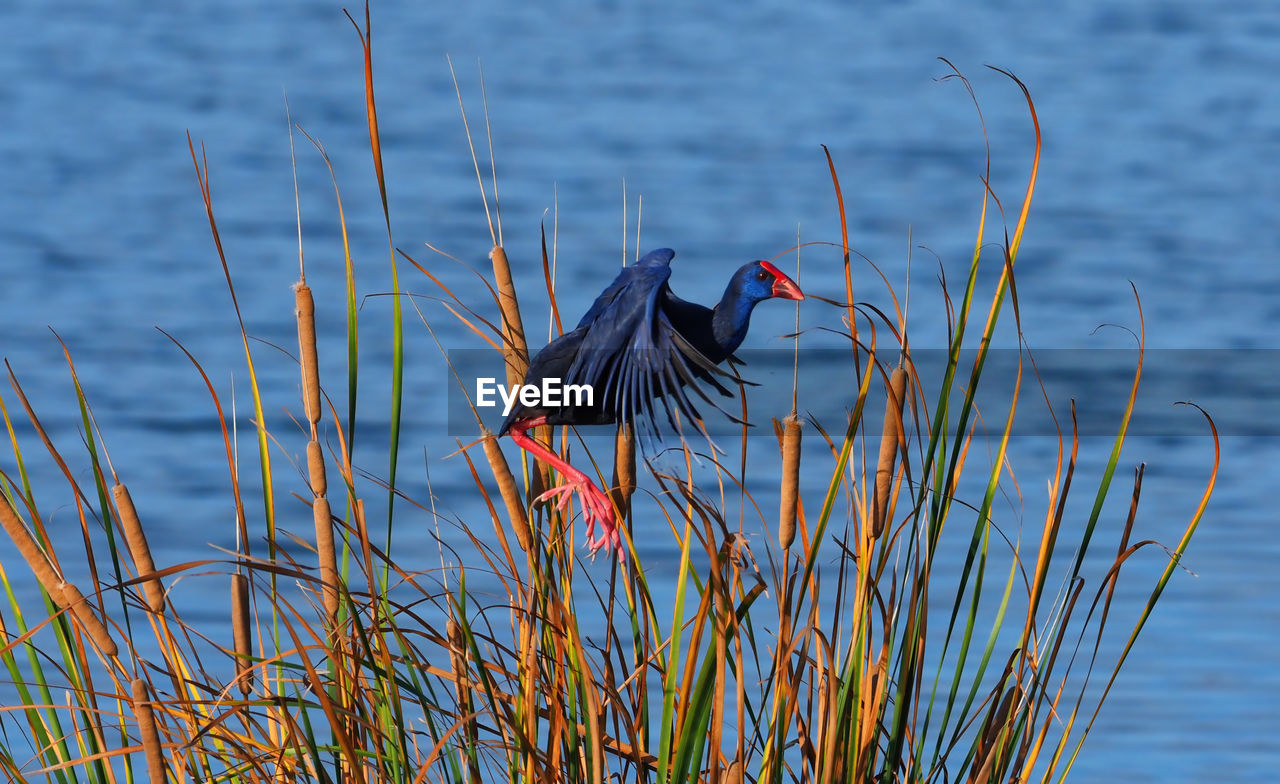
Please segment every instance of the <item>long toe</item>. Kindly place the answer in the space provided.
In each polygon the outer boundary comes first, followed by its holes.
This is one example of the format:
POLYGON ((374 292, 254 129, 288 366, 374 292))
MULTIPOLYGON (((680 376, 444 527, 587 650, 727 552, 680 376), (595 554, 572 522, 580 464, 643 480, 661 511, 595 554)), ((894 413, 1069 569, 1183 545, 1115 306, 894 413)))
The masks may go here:
POLYGON ((559 511, 564 512, 568 506, 569 500, 576 489, 574 486, 566 484, 549 489, 536 497, 535 502, 553 502, 553 504, 559 511))
POLYGON ((609 498, 589 481, 581 482, 570 481, 548 490, 536 498, 536 502, 552 502, 562 513, 566 512, 570 498, 576 494, 581 505, 585 528, 587 547, 593 555, 599 550, 607 545, 612 546, 621 559, 624 552, 616 522, 613 506, 609 498), (597 536, 597 522, 599 527, 597 536))

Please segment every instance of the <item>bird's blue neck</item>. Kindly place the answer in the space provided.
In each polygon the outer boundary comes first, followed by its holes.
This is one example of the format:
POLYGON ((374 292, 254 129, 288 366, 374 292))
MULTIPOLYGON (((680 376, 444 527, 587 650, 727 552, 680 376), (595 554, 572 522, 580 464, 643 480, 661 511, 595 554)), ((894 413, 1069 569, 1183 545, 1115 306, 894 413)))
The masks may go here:
POLYGON ((716 343, 725 351, 726 356, 736 350, 744 340, 748 330, 751 313, 758 301, 731 287, 726 292, 714 310, 712 320, 712 330, 716 343))

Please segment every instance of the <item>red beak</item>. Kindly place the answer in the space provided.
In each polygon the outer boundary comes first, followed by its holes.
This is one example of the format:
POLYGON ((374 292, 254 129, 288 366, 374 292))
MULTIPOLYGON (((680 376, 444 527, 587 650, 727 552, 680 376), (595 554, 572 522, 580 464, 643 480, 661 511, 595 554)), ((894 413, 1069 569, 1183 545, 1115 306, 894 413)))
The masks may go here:
POLYGON ((761 266, 768 271, 776 278, 772 290, 773 297, 795 300, 804 300, 805 296, 797 284, 768 261, 760 261, 761 266))

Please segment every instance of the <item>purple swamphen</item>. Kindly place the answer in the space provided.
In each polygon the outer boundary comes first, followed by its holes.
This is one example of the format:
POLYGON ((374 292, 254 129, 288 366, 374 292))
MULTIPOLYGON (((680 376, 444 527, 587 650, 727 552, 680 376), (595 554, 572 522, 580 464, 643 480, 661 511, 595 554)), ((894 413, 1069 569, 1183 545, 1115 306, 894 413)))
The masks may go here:
POLYGON ((645 425, 656 435, 659 403, 676 433, 681 418, 697 423, 704 434, 700 417, 685 392, 686 387, 715 405, 693 380, 706 381, 723 395, 731 394, 714 376, 735 377, 716 367, 730 357, 744 340, 754 306, 767 298, 805 299, 797 284, 767 261, 753 261, 736 270, 719 303, 712 309, 674 296, 668 284, 674 250, 656 249, 623 270, 598 297, 574 329, 551 342, 531 360, 523 385, 543 388, 543 380, 556 379, 562 385, 589 385, 593 394, 589 405, 514 405, 497 435, 509 432, 518 446, 560 471, 566 482, 540 495, 538 500, 556 499, 562 511, 573 493, 580 495, 591 553, 610 543, 622 557, 622 544, 611 500, 587 476, 527 434, 527 430, 543 425, 596 425, 623 422, 645 425), (600 538, 592 538, 596 523, 601 525, 600 538))

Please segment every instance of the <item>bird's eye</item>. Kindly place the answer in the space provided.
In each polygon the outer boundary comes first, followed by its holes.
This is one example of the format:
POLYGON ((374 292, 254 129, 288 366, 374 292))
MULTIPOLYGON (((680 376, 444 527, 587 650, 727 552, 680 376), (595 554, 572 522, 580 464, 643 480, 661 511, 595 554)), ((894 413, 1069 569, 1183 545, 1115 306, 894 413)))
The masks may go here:
POLYGON ((762 281, 768 279, 768 273, 762 270, 758 272, 756 276, 758 280, 762 281))

